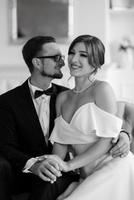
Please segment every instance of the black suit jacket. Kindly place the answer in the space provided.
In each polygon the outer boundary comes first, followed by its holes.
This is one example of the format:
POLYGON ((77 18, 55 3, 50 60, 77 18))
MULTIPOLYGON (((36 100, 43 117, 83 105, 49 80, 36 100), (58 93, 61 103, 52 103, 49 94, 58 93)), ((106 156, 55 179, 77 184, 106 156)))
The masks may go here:
MULTIPOLYGON (((28 85, 28 80, 20 86, 1 95, 0 96, 0 151, 9 161, 15 170, 22 170, 26 163, 29 158, 51 153, 52 149, 50 143, 47 147, 44 137, 38 117, 33 103, 28 85)), ((54 120, 56 116, 55 103, 57 95, 61 92, 67 89, 67 88, 54 84, 53 84, 55 92, 50 99, 50 128, 49 132, 51 133, 54 125, 54 120)))

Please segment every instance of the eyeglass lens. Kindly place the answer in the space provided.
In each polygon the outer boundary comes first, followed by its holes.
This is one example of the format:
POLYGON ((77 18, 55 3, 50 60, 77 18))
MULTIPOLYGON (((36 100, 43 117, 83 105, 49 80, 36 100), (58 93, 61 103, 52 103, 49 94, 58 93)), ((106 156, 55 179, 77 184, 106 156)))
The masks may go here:
POLYGON ((55 57, 54 55, 54 59, 57 63, 58 62, 65 59, 66 58, 62 55, 56 55, 55 57))
POLYGON ((42 59, 49 58, 54 59, 55 62, 58 62, 65 59, 65 56, 63 55, 56 55, 52 56, 39 56, 36 58, 44 58, 42 59))

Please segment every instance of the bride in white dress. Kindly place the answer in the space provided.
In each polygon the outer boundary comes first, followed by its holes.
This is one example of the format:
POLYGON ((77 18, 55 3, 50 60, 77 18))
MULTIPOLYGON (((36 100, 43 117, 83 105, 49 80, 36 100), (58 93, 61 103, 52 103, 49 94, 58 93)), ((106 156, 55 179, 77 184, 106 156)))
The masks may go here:
POLYGON ((100 67, 104 64, 104 58, 105 48, 101 41, 96 37, 88 35, 82 35, 75 39, 70 46, 68 54, 68 60, 71 76, 75 76, 75 88, 64 92, 60 94, 57 100, 57 117, 55 121, 55 126, 50 138, 51 142, 54 143, 53 153, 59 155, 55 158, 59 165, 60 169, 65 172, 77 169, 79 169, 80 177, 80 181, 78 182, 72 183, 62 195, 58 197, 58 200, 64 199, 67 200, 134 200, 134 156, 130 152, 125 158, 113 158, 109 153, 112 138, 117 138, 122 126, 122 120, 117 115, 117 106, 115 96, 111 87, 107 82, 96 80, 95 75, 100 67), (73 158, 67 162, 63 161, 71 146, 75 154, 73 158))

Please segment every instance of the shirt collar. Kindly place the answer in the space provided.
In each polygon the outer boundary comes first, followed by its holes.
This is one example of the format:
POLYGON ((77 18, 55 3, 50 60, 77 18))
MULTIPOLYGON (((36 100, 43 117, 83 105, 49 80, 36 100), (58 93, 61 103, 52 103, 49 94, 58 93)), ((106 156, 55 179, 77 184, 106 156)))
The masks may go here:
MULTIPOLYGON (((32 97, 34 98, 34 94, 36 90, 38 90, 42 91, 44 90, 40 88, 31 84, 30 79, 29 77, 28 82, 28 86, 29 86, 32 97)), ((51 82, 48 88, 46 88, 46 90, 52 86, 52 84, 51 82)))

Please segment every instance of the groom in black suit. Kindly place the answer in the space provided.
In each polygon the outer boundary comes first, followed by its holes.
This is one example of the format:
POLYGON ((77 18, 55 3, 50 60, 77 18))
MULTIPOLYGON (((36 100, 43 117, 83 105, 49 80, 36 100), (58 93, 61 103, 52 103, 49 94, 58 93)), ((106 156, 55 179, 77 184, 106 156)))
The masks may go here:
POLYGON ((56 118, 55 103, 57 95, 61 92, 67 89, 67 88, 51 83, 54 78, 62 78, 61 68, 65 65, 63 57, 60 50, 53 37, 45 36, 38 36, 29 40, 24 46, 22 51, 24 59, 30 71, 31 75, 22 85, 1 95, 0 98, 0 153, 1 157, 0 162, 0 200, 10 200, 10 193, 17 192, 26 191, 30 192, 30 200, 41 200, 50 199, 54 200, 61 193, 65 190, 65 189, 75 177, 71 174, 61 174, 55 162, 45 159, 47 160, 40 161, 38 157, 45 154, 51 154, 52 146, 48 140, 50 134, 54 125, 54 119, 56 118), (43 100, 44 106, 41 105, 43 100), (46 93, 43 92, 47 89, 46 93))
MULTIPOLYGON (((78 178, 74 173, 62 174, 61 173, 56 162, 48 159, 40 159, 40 156, 47 154, 51 154, 52 146, 48 139, 54 125, 54 119, 56 118, 55 103, 57 95, 61 92, 67 89, 67 88, 51 83, 54 78, 62 78, 62 74, 61 69, 64 65, 63 57, 60 50, 53 37, 45 36, 38 36, 29 40, 24 46, 22 51, 24 59, 29 69, 31 76, 20 86, 1 95, 0 98, 0 200, 10 200, 13 193, 30 192, 29 200, 55 200, 67 187, 70 183, 78 178)), ((126 148, 123 148, 123 143, 126 143, 124 139, 120 137, 118 144, 113 148, 113 154, 120 155, 121 151, 127 152, 129 144, 126 148)))

